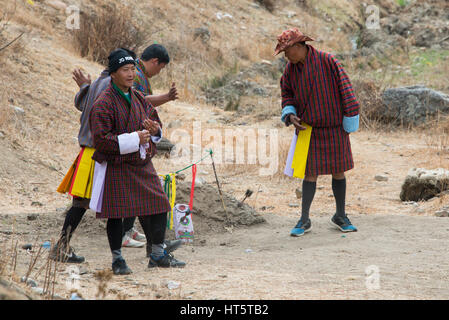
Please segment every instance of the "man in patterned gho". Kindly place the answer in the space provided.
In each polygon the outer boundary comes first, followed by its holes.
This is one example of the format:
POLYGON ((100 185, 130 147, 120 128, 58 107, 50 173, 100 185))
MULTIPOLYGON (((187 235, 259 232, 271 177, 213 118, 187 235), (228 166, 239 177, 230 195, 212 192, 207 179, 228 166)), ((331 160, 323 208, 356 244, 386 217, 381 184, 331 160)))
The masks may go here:
POLYGON ((284 51, 286 57, 289 61, 280 80, 282 99, 282 121, 288 126, 293 124, 297 132, 306 128, 301 125, 301 121, 312 127, 311 135, 305 174, 302 187, 302 207, 301 218, 291 232, 291 236, 300 236, 311 230, 311 222, 309 218, 309 210, 315 194, 317 177, 321 175, 332 175, 332 188, 336 203, 336 212, 329 222, 343 232, 352 232, 357 230, 350 221, 345 212, 346 180, 344 172, 354 167, 350 143, 349 133, 357 130, 359 122, 359 104, 356 98, 349 78, 339 61, 331 54, 316 49, 305 42, 314 40, 303 34, 296 28, 292 28, 283 32, 279 37, 274 56, 284 51))
POLYGON ((108 58, 108 70, 111 76, 111 82, 94 103, 90 116, 90 124, 94 145, 96 150, 92 157, 95 161, 95 167, 90 208, 97 212, 97 218, 107 218, 107 234, 112 256, 112 269, 115 274, 127 274, 132 273, 121 254, 123 224, 122 219, 137 216, 143 228, 146 238, 151 240, 152 248, 148 267, 184 267, 185 263, 177 260, 163 249, 167 219, 167 214, 171 209, 168 199, 162 188, 159 177, 150 159, 156 154, 156 144, 162 137, 161 122, 155 108, 147 101, 141 93, 132 87, 136 75, 135 60, 128 52, 122 49, 117 49, 112 52, 108 58))
MULTIPOLYGON (((81 150, 59 187, 57 192, 68 193, 73 196, 73 205, 67 210, 59 241, 51 248, 50 258, 58 261, 72 263, 81 263, 85 261, 84 257, 76 255, 73 249, 69 244, 73 235, 89 206, 94 166, 94 162, 91 158, 94 151, 92 138, 89 125, 89 116, 93 104, 103 90, 107 88, 110 83, 110 76, 106 67, 95 81, 91 81, 90 75, 86 76, 78 69, 74 70, 73 77, 80 89, 75 98, 75 106, 81 113, 78 139, 81 150)), ((151 242, 143 235, 134 228, 135 217, 123 219, 124 234, 122 240, 122 247, 142 247, 146 244, 142 240, 147 242, 147 258, 151 252, 151 242)), ((156 50, 146 51, 145 57, 149 60, 154 58, 166 62, 160 63, 164 66, 170 61, 168 53, 164 47, 159 45, 156 50)), ((166 102, 167 97, 169 101, 177 99, 176 89, 173 85, 168 94, 157 96, 147 96, 150 102, 154 100, 158 105, 166 102)), ((165 250, 170 253, 176 250, 182 244, 181 240, 164 240, 165 250)), ((144 92, 151 92, 150 86, 141 86, 138 81, 144 74, 137 74, 134 83, 135 88, 144 92)), ((135 54, 130 50, 123 48, 135 59, 135 54)), ((156 74, 156 70, 151 72, 152 76, 156 74)), ((149 65, 149 69, 154 69, 153 65, 149 65)))
POLYGON ((165 47, 159 44, 152 44, 143 51, 140 58, 136 60, 136 78, 134 84, 134 88, 142 93, 149 101, 153 106, 157 107, 163 104, 178 98, 177 91, 175 83, 172 83, 171 87, 168 93, 160 95, 154 95, 150 84, 149 79, 159 74, 160 72, 170 61, 168 53, 165 47))
MULTIPOLYGON (((136 76, 134 82, 134 88, 142 93, 150 104, 156 107, 178 98, 177 90, 174 82, 167 93, 159 95, 154 95, 149 80, 153 77, 159 74, 166 66, 170 61, 169 55, 165 47, 159 44, 152 44, 143 51, 140 58, 136 60, 136 76)), ((135 217, 124 220, 124 233, 125 231, 124 241, 132 241, 133 237, 140 235, 138 234, 133 227, 135 221, 135 217)), ((165 243, 168 248, 173 251, 181 245, 181 241, 174 241, 166 240, 165 243)), ((147 257, 150 257, 152 245, 150 240, 146 239, 147 242, 146 247, 147 257)), ((140 238, 145 239, 145 237, 140 238)))

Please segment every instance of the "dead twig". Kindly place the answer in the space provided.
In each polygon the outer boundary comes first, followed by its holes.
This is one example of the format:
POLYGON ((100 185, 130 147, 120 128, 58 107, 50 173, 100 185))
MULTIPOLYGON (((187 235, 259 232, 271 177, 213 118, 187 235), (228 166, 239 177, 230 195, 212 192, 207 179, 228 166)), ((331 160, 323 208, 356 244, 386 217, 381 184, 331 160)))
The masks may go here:
POLYGON ((20 38, 22 37, 25 32, 22 32, 19 36, 14 39, 4 46, 0 48, 0 52, 4 50, 11 45, 20 38))

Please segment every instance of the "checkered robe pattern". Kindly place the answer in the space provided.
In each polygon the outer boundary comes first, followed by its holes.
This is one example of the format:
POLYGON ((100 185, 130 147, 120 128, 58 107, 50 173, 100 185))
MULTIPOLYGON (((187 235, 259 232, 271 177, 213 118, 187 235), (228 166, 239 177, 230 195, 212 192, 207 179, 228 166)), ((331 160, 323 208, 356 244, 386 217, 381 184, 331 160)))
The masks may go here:
POLYGON ((130 133, 143 129, 142 124, 146 118, 156 121, 162 126, 156 109, 144 99, 142 94, 131 88, 131 108, 111 83, 108 87, 98 98, 94 104, 90 116, 90 126, 96 151, 92 157, 96 161, 100 163, 104 161, 108 163, 105 180, 102 207, 102 212, 97 214, 97 218, 122 218, 157 214, 169 212, 171 208, 167 197, 162 188, 159 177, 150 159, 156 154, 156 145, 150 140, 146 158, 142 160, 139 151, 121 156, 117 136, 124 133, 130 133))
POLYGON ((305 175, 313 176, 339 173, 350 170, 354 167, 349 136, 342 126, 343 116, 350 117, 359 115, 359 104, 356 98, 349 78, 339 61, 331 54, 316 49, 307 44, 309 50, 304 65, 288 63, 281 78, 282 109, 290 104, 295 107, 297 116, 303 121, 313 127, 311 137, 305 175))
POLYGON ((145 74, 145 67, 142 62, 141 59, 137 59, 136 70, 136 76, 134 82, 134 88, 139 91, 145 96, 149 95, 153 95, 152 89, 149 81, 145 74))

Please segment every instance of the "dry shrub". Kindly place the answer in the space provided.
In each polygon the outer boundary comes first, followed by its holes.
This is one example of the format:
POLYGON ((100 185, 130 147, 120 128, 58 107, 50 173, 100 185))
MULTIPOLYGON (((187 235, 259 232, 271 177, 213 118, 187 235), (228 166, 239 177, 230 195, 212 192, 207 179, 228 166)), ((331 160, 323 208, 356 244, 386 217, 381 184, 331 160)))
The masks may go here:
POLYGON ((360 104, 361 126, 368 129, 374 129, 378 128, 381 124, 383 125, 387 124, 387 120, 384 115, 384 106, 381 95, 382 94, 380 86, 373 81, 367 80, 354 80, 353 83, 354 90, 360 104))
POLYGON ((74 39, 81 55, 104 65, 107 63, 107 58, 112 50, 122 47, 135 50, 144 42, 143 33, 140 29, 134 22, 132 9, 125 5, 110 3, 98 9, 92 9, 91 13, 81 12, 80 23, 80 29, 74 32, 74 39))

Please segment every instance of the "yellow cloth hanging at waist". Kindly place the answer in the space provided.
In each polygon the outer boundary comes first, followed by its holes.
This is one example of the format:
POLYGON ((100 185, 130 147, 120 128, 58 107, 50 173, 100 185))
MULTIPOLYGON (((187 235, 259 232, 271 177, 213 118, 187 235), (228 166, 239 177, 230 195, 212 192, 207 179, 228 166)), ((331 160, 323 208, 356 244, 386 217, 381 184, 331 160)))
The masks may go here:
POLYGON ((304 179, 307 162, 308 154, 310 143, 312 128, 311 126, 301 121, 302 126, 306 127, 306 130, 301 130, 299 131, 294 154, 292 162, 293 176, 297 178, 304 179))
POLYGON ((94 171, 95 166, 95 162, 92 158, 93 153, 95 152, 95 148, 84 147, 68 171, 66 175, 57 190, 58 192, 63 193, 69 192, 70 195, 89 199, 91 196, 94 171))

